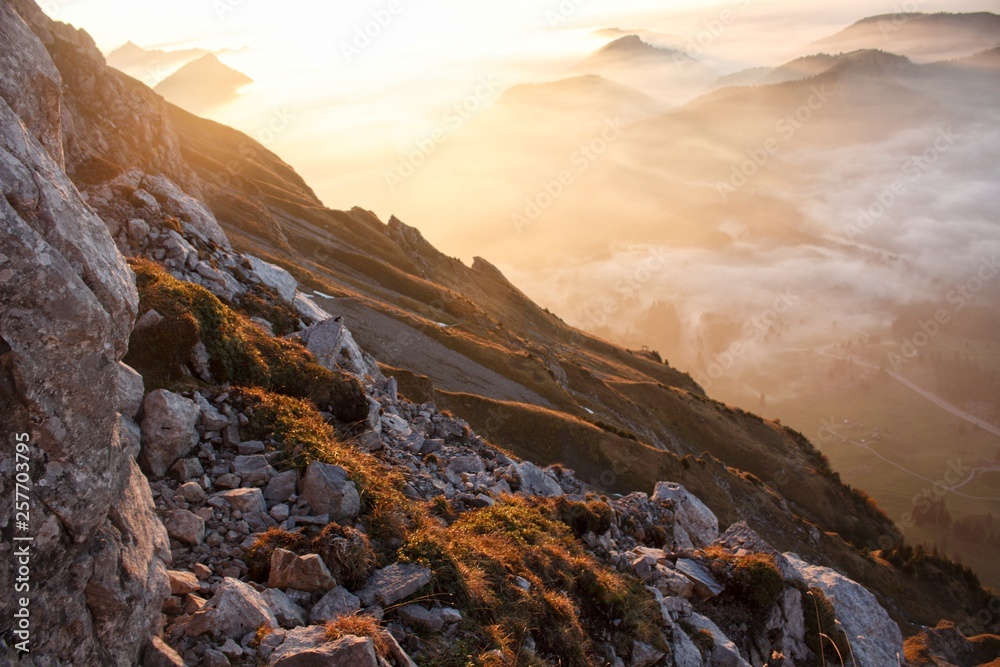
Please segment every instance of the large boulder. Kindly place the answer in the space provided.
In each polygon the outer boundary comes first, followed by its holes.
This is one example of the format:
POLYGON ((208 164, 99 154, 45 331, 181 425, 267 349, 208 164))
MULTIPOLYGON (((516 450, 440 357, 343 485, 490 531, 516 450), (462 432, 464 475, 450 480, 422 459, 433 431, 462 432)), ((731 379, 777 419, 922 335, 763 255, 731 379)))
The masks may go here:
POLYGON ((850 641, 855 658, 860 665, 892 665, 903 652, 903 638, 898 626, 891 618, 872 593, 856 582, 827 567, 811 565, 792 553, 784 553, 785 557, 792 568, 790 578, 811 587, 819 588, 833 605, 835 613, 850 641))
POLYGON ((302 482, 302 496, 309 504, 313 511, 318 514, 329 514, 332 519, 338 520, 355 517, 360 511, 360 497, 355 483, 349 480, 347 471, 342 467, 313 460, 308 466, 302 482))
POLYGON ((186 629, 187 635, 196 636, 208 633, 216 637, 229 637, 238 641, 245 635, 256 631, 263 626, 274 629, 278 627, 278 621, 263 596, 247 584, 239 580, 226 577, 220 584, 214 596, 206 603, 202 609, 194 614, 186 629))
POLYGON ((294 334, 288 337, 300 342, 313 354, 320 365, 330 370, 345 370, 362 379, 366 377, 381 378, 382 376, 377 364, 371 356, 364 353, 340 318, 325 320, 294 334))
MULTIPOLYGON (((51 25, 57 36, 66 33, 29 2, 0 2, 0 406, 0 430, 8 440, 0 453, 0 469, 14 471, 16 434, 24 434, 30 470, 31 527, 31 655, 36 664, 134 665, 146 644, 168 590, 164 561, 170 557, 167 536, 155 515, 149 487, 133 460, 119 420, 119 362, 125 354, 138 300, 133 275, 112 240, 107 227, 87 205, 63 170, 63 82, 50 53, 30 28, 37 23, 51 25)), ((13 474, 0 475, 0 513, 12 518, 15 499, 13 474)), ((18 595, 0 595, 0 616, 12 619, 18 595)), ((14 592, 12 567, 0 567, 0 589, 14 592)), ((7 538, 0 547, 0 562, 13 563, 13 542, 7 538)))
POLYGON ((202 412, 194 401, 169 391, 161 389, 148 393, 143 402, 144 416, 142 422, 142 448, 140 454, 140 463, 150 474, 162 478, 176 461, 190 452, 198 442, 199 435, 195 427, 202 412))
POLYGON ((297 281, 289 272, 273 264, 251 255, 245 256, 253 271, 263 284, 273 289, 286 301, 291 302, 295 299, 297 287, 297 281))
POLYGON ((178 218, 186 227, 197 235, 218 245, 226 250, 230 250, 230 242, 212 212, 200 201, 190 196, 167 177, 159 175, 144 175, 139 186, 154 196, 164 211, 178 218))
POLYGON ((651 500, 659 502, 671 501, 674 514, 674 539, 676 548, 702 548, 708 546, 719 537, 719 527, 718 520, 714 514, 701 500, 686 490, 684 486, 673 482, 658 482, 651 500))

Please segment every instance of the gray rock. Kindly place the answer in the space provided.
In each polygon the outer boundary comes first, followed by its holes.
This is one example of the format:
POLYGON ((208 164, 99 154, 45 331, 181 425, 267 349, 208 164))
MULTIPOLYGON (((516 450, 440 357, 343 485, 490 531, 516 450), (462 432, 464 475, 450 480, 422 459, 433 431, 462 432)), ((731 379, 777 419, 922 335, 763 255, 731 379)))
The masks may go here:
POLYGON ((169 472, 172 477, 178 481, 184 483, 190 480, 199 478, 206 473, 201 463, 198 458, 185 458, 179 460, 170 468, 169 472))
POLYGON ((255 441, 248 441, 240 442, 237 446, 237 451, 242 455, 264 454, 266 447, 263 442, 254 440, 255 441))
POLYGON ((236 579, 227 577, 222 580, 214 596, 207 602, 202 610, 194 614, 186 629, 187 635, 194 636, 210 633, 214 636, 238 639, 249 633, 255 632, 262 626, 277 628, 279 623, 262 595, 248 585, 236 579))
POLYGON ((485 471, 485 465, 482 459, 478 456, 474 454, 469 454, 452 458, 448 465, 448 469, 456 474, 467 473, 480 473, 485 471))
POLYGON ((306 625, 307 619, 305 610, 290 599, 282 590, 275 588, 268 588, 261 594, 274 614, 280 626, 288 629, 306 625))
POLYGON ((564 492, 557 482, 548 476, 543 469, 528 461, 523 461, 514 465, 516 475, 519 482, 519 493, 526 495, 535 495, 547 497, 555 497, 562 496, 564 492))
POLYGON ((233 463, 234 469, 234 473, 240 476, 244 484, 255 486, 263 486, 276 474, 274 469, 263 455, 256 454, 247 456, 243 455, 236 456, 233 463))
POLYGON ((296 470, 289 470, 275 474, 268 483, 263 492, 265 499, 272 501, 283 502, 287 501, 296 491, 298 480, 298 474, 296 470))
POLYGON ((292 302, 295 297, 297 286, 297 281, 292 275, 282 268, 251 255, 245 255, 252 269, 262 283, 272 288, 286 301, 292 302))
POLYGON ((169 213, 180 219, 188 229, 228 250, 230 249, 230 243, 211 211, 201 202, 189 196, 171 180, 162 175, 151 176, 147 175, 142 179, 142 186, 163 201, 163 208, 169 213))
POLYGON ((690 580, 694 586, 695 592, 703 599, 708 599, 720 594, 725 588, 715 580, 711 573, 707 568, 696 561, 683 558, 679 558, 676 563, 676 570, 682 574, 690 580))
POLYGON ((851 643, 855 657, 860 665, 890 665, 895 662, 897 653, 901 655, 903 640, 898 626, 881 606, 873 594, 862 586, 830 568, 811 565, 792 553, 784 553, 792 569, 791 579, 820 589, 833 605, 836 615, 851 643))
POLYGON ((631 667, 651 667, 663 658, 665 654, 649 645, 637 640, 633 640, 632 651, 631 667))
POLYGON ((385 607, 389 606, 415 593, 430 582, 431 571, 427 568, 417 564, 406 564, 396 563, 385 568, 378 570, 357 594, 366 608, 375 604, 385 607))
POLYGON ((350 332, 341 321, 329 319, 290 336, 291 338, 299 340, 315 357, 319 364, 331 370, 343 369, 363 379, 367 376, 380 379, 382 376, 375 361, 363 353, 350 332))
POLYGON ((197 504, 204 503, 207 499, 207 494, 198 482, 191 481, 181 485, 177 490, 176 495, 182 498, 188 503, 197 504))
POLYGON ((325 594, 312 608, 309 615, 309 621, 314 624, 322 624, 339 617, 349 615, 358 611, 361 607, 360 599, 341 586, 337 586, 325 594))
POLYGON ((147 222, 139 218, 129 219, 127 226, 127 235, 131 243, 137 247, 141 247, 145 242, 149 234, 150 228, 147 222))
POLYGON ((142 406, 144 391, 143 377, 127 364, 119 363, 118 368, 118 394, 117 409, 123 416, 134 419, 142 406))
POLYGON ((212 494, 212 498, 225 501, 234 510, 239 510, 245 516, 249 514, 260 514, 266 512, 266 504, 261 490, 257 488, 236 488, 212 494))
POLYGON ((308 324, 313 324, 321 322, 331 318, 332 316, 320 307, 310 298, 306 295, 300 292, 296 292, 293 303, 301 318, 308 324))
POLYGON ((176 509, 165 512, 163 518, 163 523, 170 537, 174 538, 189 545, 196 546, 203 542, 205 535, 205 522, 202 518, 187 510, 176 509))
POLYGON ((347 471, 342 467, 314 461, 307 468, 302 485, 302 496, 309 504, 313 511, 318 514, 328 514, 335 520, 355 517, 360 511, 360 496, 354 483, 348 479, 347 471))
POLYGON ((299 556, 289 551, 279 548, 272 553, 268 583, 269 588, 292 589, 315 592, 324 592, 336 587, 337 583, 320 557, 315 554, 309 554, 305 556, 299 556))
POLYGON ((194 398, 201 412, 200 418, 200 422, 206 431, 220 431, 229 425, 229 419, 221 414, 217 408, 213 405, 201 394, 196 392, 194 398))
POLYGON ((419 604, 409 604, 401 607, 396 610, 397 617, 408 625, 417 628, 434 631, 440 630, 444 627, 444 622, 439 612, 437 613, 419 604))
POLYGON ((173 463, 190 452, 198 442, 198 434, 195 427, 201 412, 195 402, 167 390, 157 390, 147 394, 143 402, 144 416, 142 422, 143 445, 140 455, 140 464, 154 476, 162 478, 173 463))
POLYGON ((660 502, 669 501, 673 503, 674 521, 674 536, 677 548, 703 548, 709 545, 719 537, 718 519, 705 504, 679 484, 671 482, 658 482, 651 500, 660 502))
POLYGON ((697 630, 706 630, 711 633, 714 639, 714 645, 710 657, 710 666, 715 667, 752 667, 749 663, 744 660, 735 644, 709 618, 693 612, 688 618, 688 622, 697 630))
POLYGON ((463 617, 460 611, 456 609, 448 607, 445 607, 439 610, 441 618, 446 623, 456 623, 461 621, 463 617))
POLYGON ((224 653, 219 650, 212 648, 210 648, 205 650, 199 667, 231 667, 231 663, 224 653))

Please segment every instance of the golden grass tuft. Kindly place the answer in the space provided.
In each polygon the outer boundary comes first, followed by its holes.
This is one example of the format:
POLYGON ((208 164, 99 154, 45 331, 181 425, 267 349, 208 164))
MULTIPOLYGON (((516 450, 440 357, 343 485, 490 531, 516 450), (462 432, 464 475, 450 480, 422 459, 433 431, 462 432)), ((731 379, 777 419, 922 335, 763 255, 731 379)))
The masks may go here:
POLYGON ((431 595, 461 608, 478 632, 478 654, 498 650, 505 656, 518 656, 524 636, 530 632, 537 642, 539 653, 558 655, 564 665, 586 667, 596 665, 589 637, 596 631, 611 627, 611 620, 622 619, 611 636, 621 655, 627 655, 634 638, 655 645, 663 644, 656 620, 660 614, 651 596, 636 578, 613 572, 585 552, 567 525, 548 516, 551 507, 516 497, 505 497, 494 506, 462 514, 450 527, 429 523, 410 535, 400 551, 402 559, 425 564, 432 569, 431 595), (528 591, 517 585, 518 576, 531 584, 528 591))
POLYGON ((345 636, 355 636, 371 639, 376 653, 380 656, 386 656, 390 647, 384 636, 384 631, 381 627, 378 620, 371 616, 360 614, 353 614, 336 618, 326 623, 326 636, 329 641, 335 641, 345 636))

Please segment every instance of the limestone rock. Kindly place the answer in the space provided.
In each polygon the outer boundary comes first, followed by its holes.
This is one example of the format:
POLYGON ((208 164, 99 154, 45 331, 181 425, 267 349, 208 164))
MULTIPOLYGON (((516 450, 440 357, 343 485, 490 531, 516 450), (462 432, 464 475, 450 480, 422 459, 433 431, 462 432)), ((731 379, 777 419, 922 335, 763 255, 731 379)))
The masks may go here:
POLYGON ((669 501, 673 502, 674 520, 674 536, 677 548, 707 547, 719 536, 718 520, 712 511, 699 499, 685 489, 682 485, 671 482, 657 482, 652 499, 654 501, 669 501))
POLYGON ((130 419, 134 419, 142 406, 144 391, 143 378, 139 373, 129 366, 123 363, 119 363, 118 370, 118 397, 117 408, 122 415, 130 419))
POLYGON ((198 434, 195 427, 201 412, 195 402, 167 390, 160 389, 147 394, 143 402, 144 416, 142 422, 143 445, 140 456, 140 462, 146 470, 156 477, 163 477, 173 463, 190 452, 198 442, 198 434))
POLYGON ((307 621, 306 611, 292 601, 282 590, 274 588, 267 588, 262 595, 281 626, 288 629, 306 625, 307 621))
POLYGON ((401 607, 396 610, 398 618, 408 625, 417 628, 434 631, 440 630, 444 627, 444 622, 440 614, 428 609, 422 605, 416 604, 409 604, 401 607))
POLYGON ((339 617, 349 615, 358 611, 361 607, 360 599, 341 586, 337 586, 325 594, 311 609, 309 617, 310 622, 316 624, 322 624, 339 617))
POLYGON ((547 497, 555 497, 562 496, 564 492, 557 482, 548 476, 543 469, 528 461, 523 461, 514 465, 519 483, 519 492, 526 495, 535 495, 547 497))
POLYGON ((215 636, 239 639, 246 634, 255 632, 262 626, 277 628, 279 623, 262 595, 248 585, 236 579, 226 577, 220 584, 215 594, 206 604, 204 608, 193 616, 186 629, 187 635, 194 636, 209 633, 215 636))
POLYGON ((268 588, 293 589, 311 592, 315 591, 324 592, 334 588, 337 584, 322 559, 317 554, 309 554, 305 556, 299 556, 289 551, 278 548, 272 553, 268 583, 268 588))
POLYGON ((205 536, 205 522, 202 518, 187 510, 177 509, 166 512, 163 517, 163 523, 171 537, 192 546, 201 544, 205 536))
POLYGON ((257 277, 266 285, 272 288, 285 300, 289 302, 294 301, 298 283, 292 275, 282 268, 251 255, 245 255, 246 258, 257 277))
POLYGON ((385 607, 389 606, 415 593, 430 582, 431 571, 427 568, 417 564, 405 564, 397 563, 377 571, 357 595, 366 607, 376 604, 385 607))
POLYGON ((313 626, 309 628, 300 628, 289 632, 281 646, 272 655, 268 667, 378 667, 379 663, 371 639, 348 635, 332 642, 327 641, 325 629, 321 626, 313 626))
POLYGON ((360 510, 360 496, 354 483, 348 479, 347 471, 343 467, 328 464, 313 460, 307 468, 302 485, 302 495, 308 502, 313 511, 318 514, 329 514, 335 521, 356 516, 360 510))
POLYGON ((897 653, 903 654, 903 639, 898 626, 881 606, 873 594, 859 584, 829 568, 811 565, 792 553, 785 553, 785 557, 793 569, 792 578, 809 586, 819 588, 833 605, 836 615, 851 643, 858 664, 889 665, 895 663, 897 653))

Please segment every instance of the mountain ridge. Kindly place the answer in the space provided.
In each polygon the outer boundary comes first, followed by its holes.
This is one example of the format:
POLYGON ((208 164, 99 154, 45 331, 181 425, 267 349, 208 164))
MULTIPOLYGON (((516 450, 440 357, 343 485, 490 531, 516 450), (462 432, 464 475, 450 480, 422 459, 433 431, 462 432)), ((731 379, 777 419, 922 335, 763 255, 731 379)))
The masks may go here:
MULTIPOLYGON (((653 491, 651 482, 679 478, 700 491, 726 522, 746 516, 783 552, 791 546, 864 576, 896 618, 912 623, 935 614, 937 607, 917 616, 908 602, 889 591, 910 579, 825 529, 835 527, 864 548, 895 548, 899 536, 887 518, 841 484, 814 448, 799 434, 708 399, 694 380, 669 366, 573 330, 529 300, 484 259, 469 267, 436 251, 416 230, 393 218, 386 225, 365 210, 327 211, 293 169, 252 139, 167 104, 134 81, 107 69, 90 39, 66 26, 50 25, 30 3, 21 2, 21 10, 39 33, 62 77, 64 109, 75 122, 62 137, 67 169, 91 208, 99 212, 112 237, 131 255, 143 249, 135 219, 154 229, 165 244, 174 231, 191 250, 174 242, 195 266, 174 270, 229 294, 220 266, 236 275, 240 264, 214 266, 203 258, 231 259, 206 233, 208 217, 219 222, 235 248, 286 267, 302 287, 351 302, 355 310, 351 318, 362 324, 377 314, 409 324, 415 334, 389 341, 379 341, 380 326, 358 341, 366 351, 388 352, 385 362, 406 361, 410 350, 430 340, 537 394, 548 406, 500 400, 490 396, 439 391, 419 380, 418 371, 438 372, 433 361, 400 370, 412 375, 408 390, 434 392, 444 406, 464 406, 467 422, 505 446, 553 464, 577 455, 581 470, 600 491, 653 491), (783 489, 792 502, 760 480, 776 482, 782 471, 816 487, 783 489), (573 430, 574 439, 538 441, 544 430, 573 430), (94 99, 83 82, 93 75, 108 96, 94 99), (489 421, 504 410, 521 415, 491 428, 489 421), (823 507, 812 496, 817 489, 834 498, 834 507, 823 507), (617 471, 617 481, 602 484, 602 471, 617 471), (855 516, 840 517, 847 502, 855 509, 855 516), (135 112, 139 123, 115 123, 135 112), (874 585, 881 576, 890 582, 880 590, 874 585), (98 101, 111 103, 98 113, 98 101), (548 442, 560 446, 542 452, 548 442)), ((952 614, 974 610, 976 590, 970 585, 936 605, 952 614)), ((925 590, 913 593, 917 605, 932 599, 925 590)), ((267 310, 271 325, 278 311, 267 310)))

